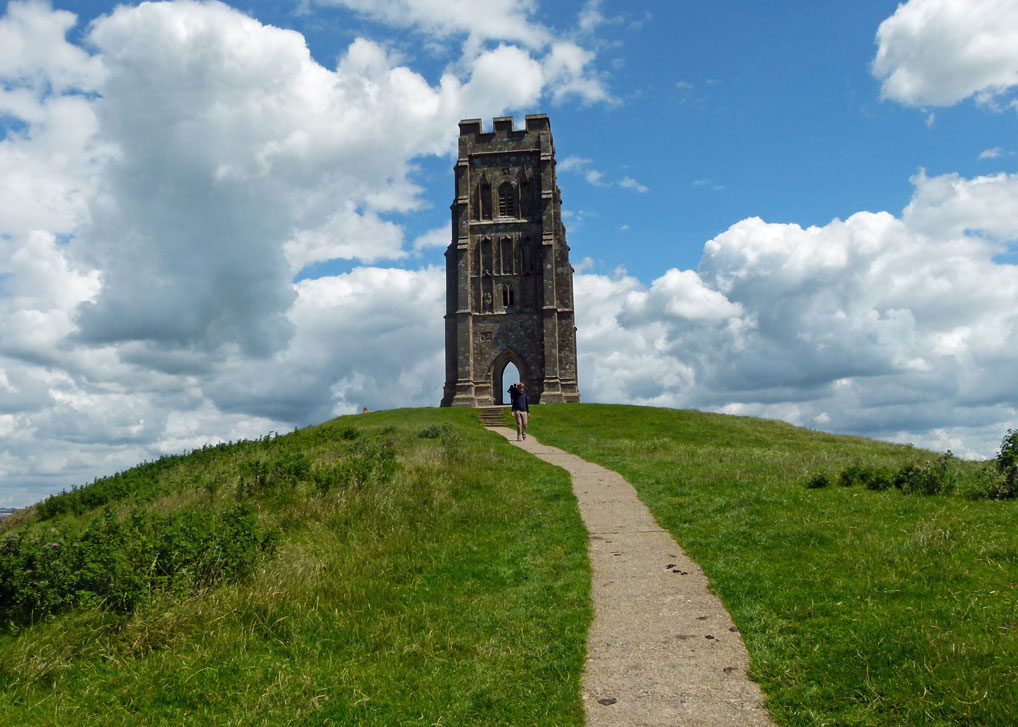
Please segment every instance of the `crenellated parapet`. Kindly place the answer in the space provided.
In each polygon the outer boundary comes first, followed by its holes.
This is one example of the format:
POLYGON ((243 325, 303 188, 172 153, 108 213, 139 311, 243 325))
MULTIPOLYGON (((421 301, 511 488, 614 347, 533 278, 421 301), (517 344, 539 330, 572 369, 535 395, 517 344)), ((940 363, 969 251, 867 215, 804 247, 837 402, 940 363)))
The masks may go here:
POLYGON ((460 138, 468 137, 497 136, 505 136, 513 133, 536 132, 546 131, 550 133, 550 122, 547 114, 532 114, 526 115, 524 129, 518 130, 514 128, 514 117, 497 117, 493 119, 492 131, 486 132, 482 131, 482 119, 467 119, 459 122, 460 138))
POLYGON ((481 119, 462 120, 459 124, 460 133, 459 142, 459 159, 464 160, 472 154, 495 153, 525 149, 539 154, 547 160, 552 160, 554 153, 554 148, 548 116, 544 114, 526 115, 523 129, 515 129, 514 117, 495 117, 490 131, 484 131, 481 119))

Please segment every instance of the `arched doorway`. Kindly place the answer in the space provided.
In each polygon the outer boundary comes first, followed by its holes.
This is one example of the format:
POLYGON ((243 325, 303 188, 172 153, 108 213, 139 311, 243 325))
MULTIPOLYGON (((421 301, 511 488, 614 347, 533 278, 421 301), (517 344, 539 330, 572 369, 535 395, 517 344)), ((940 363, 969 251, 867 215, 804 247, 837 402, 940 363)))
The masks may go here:
POLYGON ((513 384, 527 381, 526 368, 522 359, 514 351, 506 350, 494 359, 490 368, 492 387, 492 400, 495 405, 509 404, 508 387, 513 384))
POLYGON ((501 404, 510 403, 508 389, 512 386, 520 382, 520 376, 517 367, 510 361, 503 370, 502 375, 502 381, 500 389, 502 396, 502 400, 497 403, 501 404))

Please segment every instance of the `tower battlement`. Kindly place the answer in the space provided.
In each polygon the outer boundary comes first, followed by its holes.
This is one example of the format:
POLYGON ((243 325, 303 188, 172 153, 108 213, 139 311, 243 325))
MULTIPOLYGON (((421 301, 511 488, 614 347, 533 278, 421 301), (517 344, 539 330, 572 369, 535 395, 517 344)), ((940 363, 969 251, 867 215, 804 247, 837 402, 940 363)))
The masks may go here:
POLYGON ((514 129, 514 117, 493 117, 492 131, 484 132, 482 126, 482 119, 466 119, 459 122, 460 137, 471 136, 479 139, 483 137, 506 136, 513 133, 550 131, 550 122, 547 114, 531 114, 525 116, 525 124, 523 129, 514 129))

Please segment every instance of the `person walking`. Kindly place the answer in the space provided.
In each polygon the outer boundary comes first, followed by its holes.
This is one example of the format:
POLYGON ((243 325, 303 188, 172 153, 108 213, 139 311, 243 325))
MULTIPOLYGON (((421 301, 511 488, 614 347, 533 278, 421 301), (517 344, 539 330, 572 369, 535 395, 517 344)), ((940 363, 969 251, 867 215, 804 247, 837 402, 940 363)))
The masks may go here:
POLYGON ((515 396, 512 396, 512 411, 516 422, 517 434, 517 442, 521 439, 525 440, 529 414, 529 406, 524 384, 521 382, 516 387, 516 391, 515 396))

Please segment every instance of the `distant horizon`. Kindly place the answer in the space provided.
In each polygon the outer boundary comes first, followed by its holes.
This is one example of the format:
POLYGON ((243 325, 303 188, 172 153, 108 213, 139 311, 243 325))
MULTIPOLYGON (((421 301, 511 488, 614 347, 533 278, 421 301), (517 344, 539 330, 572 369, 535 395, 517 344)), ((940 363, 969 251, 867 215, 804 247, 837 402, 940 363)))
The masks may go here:
MULTIPOLYGON (((292 433, 292 431, 276 432, 272 431, 247 439, 216 441, 210 441, 176 452, 168 452, 156 458, 165 457, 185 457, 195 451, 200 450, 205 446, 229 445, 244 441, 256 440, 271 434, 282 436, 292 433)), ((58 495, 62 492, 89 486, 93 481, 70 483, 41 497, 37 500, 16 507, 0 506, 0 514, 8 515, 23 509, 29 508, 51 496, 58 495)), ((614 402, 582 401, 577 403, 561 404, 563 406, 572 406, 593 405, 646 407, 663 409, 695 411, 723 416, 746 416, 744 415, 732 415, 689 408, 633 404, 624 402, 614 402)), ((296 429, 320 426, 335 418, 347 416, 356 417, 364 413, 377 413, 390 411, 441 408, 437 406, 420 405, 422 406, 398 406, 363 412, 355 412, 343 414, 317 423, 308 425, 296 429)), ((816 427, 804 427, 797 425, 792 425, 806 430, 819 432, 836 436, 857 436, 877 442, 916 447, 912 442, 896 442, 858 435, 843 434, 832 432, 816 427)), ((102 479, 116 475, 142 465, 151 460, 145 460, 96 478, 102 479)), ((995 458, 996 452, 988 457, 962 458, 977 461, 989 461, 995 458)), ((935 449, 920 448, 935 454, 939 451, 935 449)), ((541 405, 530 405, 539 412, 541 405)), ((757 419, 768 419, 764 417, 749 417, 757 419)), ((501 406, 508 408, 510 404, 506 403, 501 406)), ((1001 432, 1002 439, 1007 432, 1001 432)), ((460 408, 472 408, 470 407, 456 407, 460 408)))
POLYGON ((212 442, 252 438, 358 411, 438 404, 443 384, 445 269, 458 121, 546 113, 550 119, 575 288, 579 389, 584 399, 777 418, 797 425, 982 458, 992 457, 1007 429, 1018 425, 1018 84, 1018 3, 968 0, 866 0, 852 4, 639 3, 593 0, 437 4, 420 0, 169 1, 121 5, 109 0, 16 0, 0 5, 0 447, 0 506, 20 505, 148 460, 212 442))

